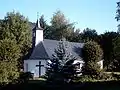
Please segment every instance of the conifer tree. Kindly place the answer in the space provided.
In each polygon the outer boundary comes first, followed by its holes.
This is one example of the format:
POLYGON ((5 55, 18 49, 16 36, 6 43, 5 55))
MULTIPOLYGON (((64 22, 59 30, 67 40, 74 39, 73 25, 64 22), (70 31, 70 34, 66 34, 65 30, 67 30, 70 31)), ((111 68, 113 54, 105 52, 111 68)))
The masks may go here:
POLYGON ((20 56, 20 49, 16 43, 15 40, 5 39, 4 40, 0 40, 0 84, 4 84, 2 83, 6 84, 10 82, 11 82, 19 77, 18 64, 18 59, 20 56))
POLYGON ((75 67, 76 65, 72 63, 77 59, 71 55, 68 51, 68 47, 66 43, 63 41, 64 42, 59 42, 58 48, 56 49, 55 50, 55 54, 54 52, 53 57, 48 64, 47 72, 48 80, 52 79, 51 80, 53 81, 56 80, 54 81, 59 80, 63 80, 61 81, 66 80, 70 80, 68 79, 72 80, 73 79, 75 74, 76 74, 76 69, 75 67))
POLYGON ((7 38, 7 39, 14 40, 19 47, 20 49, 20 56, 19 60, 21 67, 19 68, 23 68, 23 65, 22 67, 24 58, 28 53, 28 52, 31 47, 31 43, 32 45, 31 40, 32 40, 30 28, 28 21, 28 19, 26 18, 18 12, 8 12, 4 18, 5 19, 1 20, 0 25, 1 29, 0 27, 0 40, 3 40, 7 38))
POLYGON ((23 57, 26 56, 27 53, 31 46, 31 33, 28 22, 28 19, 24 17, 24 16, 19 13, 13 12, 8 12, 6 16, 5 15, 4 19, 0 20, 0 83, 7 83, 11 82, 19 77, 19 73, 21 68, 20 65, 23 65, 23 59, 24 61, 23 57))

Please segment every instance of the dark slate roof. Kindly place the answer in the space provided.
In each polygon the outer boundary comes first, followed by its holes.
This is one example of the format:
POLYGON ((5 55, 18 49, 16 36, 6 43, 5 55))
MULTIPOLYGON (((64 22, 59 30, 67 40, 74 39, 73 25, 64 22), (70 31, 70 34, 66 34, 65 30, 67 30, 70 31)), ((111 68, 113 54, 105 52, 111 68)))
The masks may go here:
MULTIPOLYGON (((44 41, 38 44, 33 51, 32 55, 31 55, 30 59, 48 59, 52 57, 52 54, 54 54, 54 50, 56 49, 58 44, 59 44, 59 41, 54 40, 44 39, 44 41)), ((68 43, 69 47, 68 48, 68 52, 69 52, 74 56, 78 58, 79 58, 83 57, 80 55, 82 55, 81 50, 83 47, 84 43, 67 42, 67 41, 66 40, 66 43, 68 43)))
POLYGON ((42 59, 48 59, 49 57, 46 51, 42 42, 40 42, 34 49, 29 59, 35 59, 33 60, 42 59))

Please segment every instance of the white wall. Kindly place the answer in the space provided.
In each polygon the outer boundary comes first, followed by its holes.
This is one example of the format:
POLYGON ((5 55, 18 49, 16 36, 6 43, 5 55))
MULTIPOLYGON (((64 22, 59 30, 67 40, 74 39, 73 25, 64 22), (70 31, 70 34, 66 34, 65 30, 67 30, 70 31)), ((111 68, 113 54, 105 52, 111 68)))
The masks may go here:
POLYGON ((73 64, 74 64, 80 63, 80 67, 79 69, 81 72, 82 67, 84 63, 84 62, 79 60, 75 60, 73 64))
POLYGON ((38 45, 42 40, 43 42, 43 30, 36 30, 36 35, 35 46, 38 45))
POLYGON ((41 65, 44 65, 44 67, 41 67, 41 75, 44 75, 46 71, 46 60, 24 60, 24 72, 28 72, 34 73, 34 77, 39 77, 39 67, 36 67, 36 65, 39 65, 39 61, 41 61, 41 65), (28 71, 27 70, 26 64, 28 64, 28 71))
MULTIPOLYGON (((47 61, 48 60, 24 60, 24 72, 26 72, 30 71, 28 72, 34 73, 34 77, 39 77, 39 67, 36 67, 36 65, 39 65, 39 61, 41 61, 41 65, 44 65, 44 67, 41 67, 41 75, 44 75, 46 73, 47 61), (28 67, 28 71, 27 71, 26 64, 29 64, 27 65, 28 67)), ((82 70, 81 69, 84 63, 83 61, 75 60, 73 64, 80 63, 80 69, 79 67, 78 72, 82 70)), ((103 69, 103 60, 102 60, 97 63, 101 66, 100 69, 103 69)))
POLYGON ((100 65, 100 69, 103 69, 103 60, 102 60, 97 63, 100 65))

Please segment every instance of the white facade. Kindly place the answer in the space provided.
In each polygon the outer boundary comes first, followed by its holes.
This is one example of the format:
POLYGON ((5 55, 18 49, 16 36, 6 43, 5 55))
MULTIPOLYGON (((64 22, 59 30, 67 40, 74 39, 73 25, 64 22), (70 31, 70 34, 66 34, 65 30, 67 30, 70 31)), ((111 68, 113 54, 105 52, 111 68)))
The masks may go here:
POLYGON ((29 72, 34 73, 34 77, 39 77, 39 67, 36 67, 36 65, 39 65, 39 61, 41 61, 41 65, 45 65, 41 67, 41 75, 44 75, 46 71, 46 69, 47 61, 45 60, 24 60, 24 72, 29 72))
POLYGON ((84 62, 79 60, 75 60, 73 64, 75 64, 79 63, 79 67, 78 70, 81 71, 82 67, 84 63, 84 62))
MULTIPOLYGON (((41 61, 41 65, 45 65, 41 67, 41 75, 45 75, 46 71, 47 63, 49 62, 50 64, 49 60, 24 60, 24 72, 29 72, 34 73, 34 77, 39 77, 39 67, 36 67, 36 65, 39 65, 39 61, 41 61)), ((80 66, 79 67, 77 70, 79 72, 80 72, 84 63, 83 61, 75 60, 73 64, 79 63, 80 66)), ((97 63, 100 65, 100 69, 103 69, 103 60, 102 60, 97 63)))
MULTIPOLYGON (((31 60, 27 59, 29 60, 24 60, 24 72, 29 72, 34 73, 34 77, 39 77, 39 68, 41 72, 40 71, 40 75, 45 75, 46 71, 47 63, 49 62, 50 64, 49 60, 43 60, 45 59, 41 60, 37 60, 35 59, 31 60), (43 65, 44 66, 39 67, 35 65, 39 65, 39 63, 40 61, 42 66, 43 65)), ((35 30, 34 34, 33 32, 34 41, 33 39, 35 46, 34 48, 41 42, 43 41, 43 31, 40 26, 39 21, 37 21, 37 26, 38 30, 35 30)), ((78 68, 79 66, 78 71, 82 71, 81 70, 84 63, 81 59, 81 61, 79 60, 75 60, 73 64, 79 63, 79 64, 78 68)), ((101 69, 103 69, 103 60, 99 61, 98 64, 99 64, 101 69)), ((46 48, 51 48, 49 46, 46 48)), ((36 53, 40 53, 42 52, 38 52, 36 53)), ((52 53, 51 51, 50 53, 52 53)))
POLYGON ((100 69, 103 69, 103 60, 102 60, 97 63, 100 65, 100 69))

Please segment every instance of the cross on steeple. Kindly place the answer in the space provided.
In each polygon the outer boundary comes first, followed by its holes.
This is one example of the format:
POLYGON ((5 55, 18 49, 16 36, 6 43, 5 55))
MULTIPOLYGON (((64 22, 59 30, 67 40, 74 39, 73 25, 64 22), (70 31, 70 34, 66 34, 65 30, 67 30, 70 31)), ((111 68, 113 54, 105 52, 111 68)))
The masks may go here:
POLYGON ((39 78, 41 75, 41 67, 44 67, 44 65, 41 65, 41 61, 39 61, 39 65, 36 65, 36 67, 39 67, 39 78))
POLYGON ((39 12, 37 12, 37 21, 39 17, 39 12))

